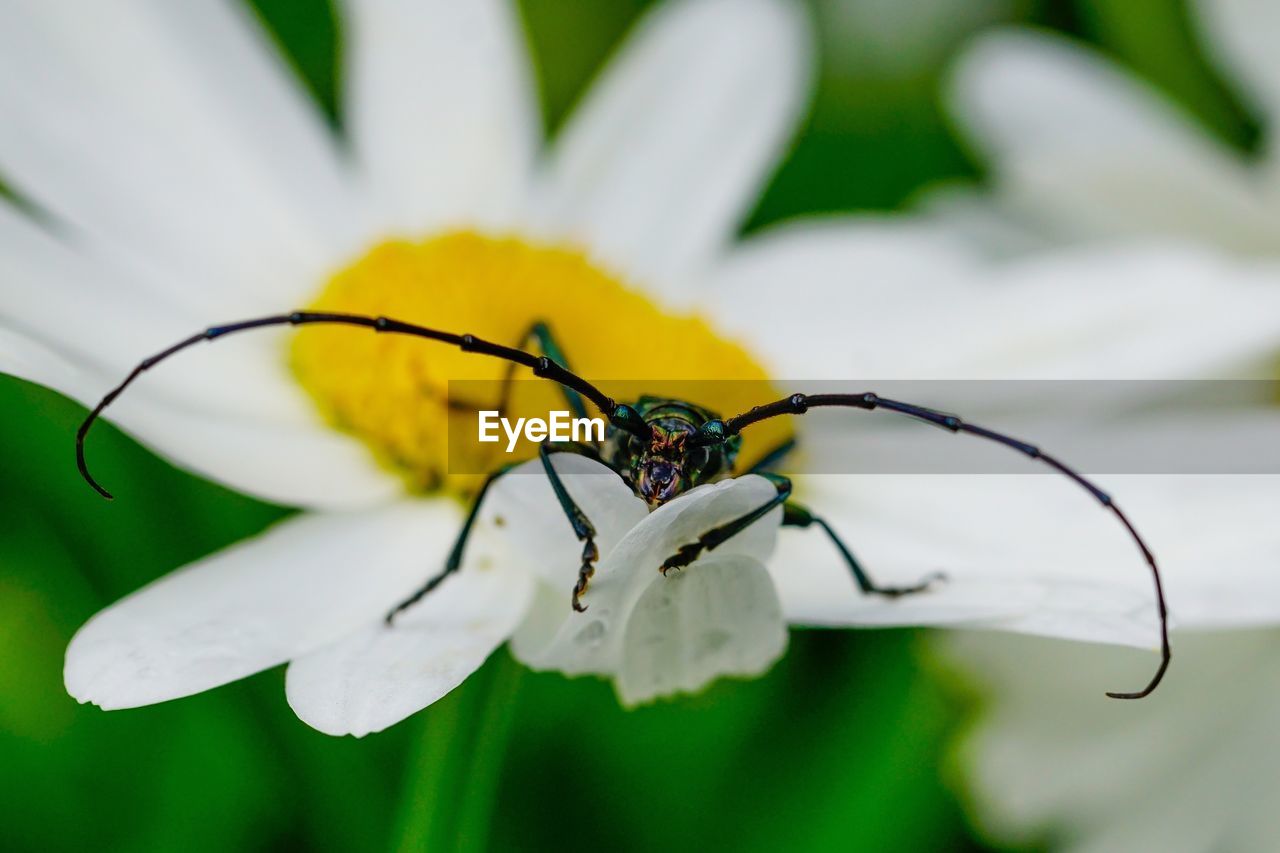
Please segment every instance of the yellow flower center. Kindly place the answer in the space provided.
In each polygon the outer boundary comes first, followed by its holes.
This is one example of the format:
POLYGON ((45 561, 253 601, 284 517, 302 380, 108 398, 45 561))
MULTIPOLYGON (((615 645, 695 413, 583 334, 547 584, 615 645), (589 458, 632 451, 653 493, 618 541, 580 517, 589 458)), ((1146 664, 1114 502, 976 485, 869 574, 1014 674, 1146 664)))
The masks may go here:
MULTIPOLYGON (((525 337, 534 323, 542 320, 550 329, 570 368, 620 401, 632 401, 642 393, 694 402, 726 417, 780 396, 759 364, 744 348, 717 335, 704 319, 667 312, 594 265, 578 250, 460 231, 415 242, 396 240, 378 245, 328 282, 309 309, 378 315, 536 351, 537 343, 525 337)), ((495 409, 507 367, 504 361, 417 338, 345 327, 306 326, 291 339, 290 362, 297 377, 333 425, 362 439, 383 463, 399 473, 414 491, 471 491, 480 473, 533 454, 527 443, 508 456, 505 443, 478 444, 478 409, 495 409), (484 398, 461 400, 458 388, 484 398), (482 380, 455 385, 451 400, 449 381, 482 380)), ((546 417, 548 411, 568 409, 558 386, 518 367, 505 417, 546 417)), ((790 435, 791 426, 782 419, 752 427, 738 470, 790 435)))

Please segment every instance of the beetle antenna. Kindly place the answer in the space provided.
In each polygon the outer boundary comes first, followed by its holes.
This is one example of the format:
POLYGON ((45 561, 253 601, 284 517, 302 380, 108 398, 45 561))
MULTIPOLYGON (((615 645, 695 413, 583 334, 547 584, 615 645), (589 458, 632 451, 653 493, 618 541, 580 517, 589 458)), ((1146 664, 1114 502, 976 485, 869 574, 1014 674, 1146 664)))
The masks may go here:
POLYGON ((475 352, 529 368, 535 376, 553 381, 585 397, 617 427, 644 438, 650 436, 650 427, 628 406, 618 404, 594 385, 553 359, 488 341, 469 334, 458 334, 432 329, 382 316, 300 311, 246 320, 209 328, 185 339, 143 360, 94 407, 78 429, 76 436, 77 466, 82 477, 104 498, 112 499, 112 494, 93 477, 87 464, 84 447, 87 434, 106 409, 141 375, 166 359, 202 341, 212 341, 230 334, 256 329, 287 325, 294 326, 314 324, 345 325, 366 328, 378 333, 409 335, 453 345, 465 352, 475 352))
POLYGON ((810 395, 798 394, 764 405, 723 421, 711 421, 703 425, 696 441, 705 445, 720 443, 737 434, 741 429, 761 421, 782 415, 802 415, 811 408, 838 407, 870 411, 882 409, 908 416, 956 433, 963 432, 1007 446, 1035 460, 1039 460, 1070 479, 1087 491, 1104 507, 1113 513, 1138 547, 1149 567, 1153 582, 1159 622, 1161 660, 1154 675, 1143 689, 1133 692, 1107 692, 1107 696, 1118 699, 1139 699, 1150 695, 1162 681, 1172 658, 1168 630, 1168 614, 1160 572, 1154 555, 1129 519, 1108 494, 1078 472, 1031 444, 962 420, 957 416, 915 405, 881 397, 873 393, 856 394, 828 394, 810 395))

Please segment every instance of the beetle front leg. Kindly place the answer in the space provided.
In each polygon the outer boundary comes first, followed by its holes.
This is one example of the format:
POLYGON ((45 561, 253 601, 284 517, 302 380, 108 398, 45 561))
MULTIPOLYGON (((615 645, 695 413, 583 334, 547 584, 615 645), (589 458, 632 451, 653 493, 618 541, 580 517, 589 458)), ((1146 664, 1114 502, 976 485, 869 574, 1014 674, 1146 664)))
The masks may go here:
POLYGON ((674 569, 683 569, 695 561, 705 551, 712 550, 744 530, 788 499, 792 491, 792 485, 790 480, 779 475, 767 473, 762 473, 758 475, 772 482, 777 490, 775 495, 760 506, 722 525, 715 527, 698 537, 696 541, 679 547, 676 554, 666 559, 658 569, 665 576, 674 569))
POLYGON ((574 611, 583 612, 587 606, 581 603, 581 597, 586 590, 595 571, 595 565, 599 558, 599 551, 595 541, 596 531, 594 526, 569 494, 560 476, 552 464, 551 457, 556 452, 575 452, 572 448, 558 447, 550 441, 540 444, 540 456, 544 469, 559 503, 569 521, 576 536, 583 544, 581 559, 577 580, 573 589, 571 603, 574 611))

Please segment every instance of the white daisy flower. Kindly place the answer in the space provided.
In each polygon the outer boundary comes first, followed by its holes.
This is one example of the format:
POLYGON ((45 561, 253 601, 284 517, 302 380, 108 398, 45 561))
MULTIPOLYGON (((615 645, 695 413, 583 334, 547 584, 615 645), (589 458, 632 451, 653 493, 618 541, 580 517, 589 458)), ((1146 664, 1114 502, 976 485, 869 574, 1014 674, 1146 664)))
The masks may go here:
MULTIPOLYGON (((997 839, 1018 843, 1054 837, 1062 848, 1083 851, 1268 851, 1275 847, 1275 819, 1268 802, 1276 753, 1264 728, 1279 706, 1266 676, 1276 664, 1276 630, 1211 631, 1276 625, 1274 578, 1280 547, 1273 516, 1280 501, 1272 476, 1123 478, 1116 492, 1159 495, 1172 511, 1150 531, 1166 561, 1186 562, 1186 577, 1169 583, 1176 626, 1176 636, 1177 668, 1148 714, 1136 716, 1077 689, 1084 682, 1115 675, 1115 663, 1090 649, 1038 642, 1016 661, 995 638, 957 637, 946 646, 948 658, 992 687, 984 718, 963 744, 962 761, 977 818, 997 839), (1255 798, 1235 796, 1242 785, 1261 793, 1255 798)), ((970 198, 951 211, 991 245, 1007 249, 1009 235, 1036 235, 1018 248, 1085 242, 1165 239, 1206 246, 1237 257, 1261 285, 1280 290, 1280 199, 1274 134, 1265 134, 1259 153, 1251 158, 1224 145, 1153 88, 1093 50, 1044 33, 1012 30, 981 37, 962 57, 956 73, 952 103, 963 126, 990 159, 994 184, 991 198, 970 198)), ((1280 23, 1275 5, 1244 0, 1205 0, 1191 4, 1210 56, 1264 118, 1280 108, 1280 72, 1273 45, 1280 23)), ((1240 356, 1260 376, 1273 375, 1277 338, 1261 336, 1240 356)), ((1239 415, 1264 425, 1275 417, 1272 399, 1239 415)), ((1198 347, 1189 345, 1183 363, 1201 358, 1198 347)), ((1209 434, 1209 441, 1230 443, 1231 434, 1209 434)), ((1229 295, 1205 295, 1206 305, 1229 295)))
MULTIPOLYGON (((240 7, 209 0, 178 5, 142 0, 68 15, 32 0, 0 12, 0 171, 38 214, 0 206, 0 364, 90 404, 146 355, 213 323, 307 307, 385 315, 514 344, 540 319, 552 324, 572 366, 585 376, 667 382, 730 377, 697 402, 726 414, 744 411, 785 378, 997 376, 1016 352, 1029 375, 1070 376, 1078 343, 1114 322, 1113 294, 1149 299, 1152 279, 1125 266, 1163 272, 1167 311, 1138 315, 1131 339, 1110 341, 1114 354, 1200 352, 1199 366, 1232 362, 1280 323, 1244 276, 1224 286, 1218 260, 1153 253, 1071 257, 992 270, 933 229, 872 221, 790 226, 735 248, 733 238, 801 109, 809 60, 802 18, 783 0, 681 0, 645 18, 543 157, 519 25, 505 2, 344 4, 347 157, 240 7), (1082 277, 1108 296, 1045 309, 1068 279, 1082 277), (1247 306, 1250 323, 1222 331, 1247 306)), ((699 488, 652 513, 590 460, 556 459, 599 532, 600 561, 585 615, 571 612, 567 585, 581 549, 542 478, 509 476, 495 486, 463 568, 388 629, 382 617, 442 567, 464 517, 455 496, 475 488, 479 459, 448 459, 447 428, 475 421, 448 408, 448 380, 499 380, 503 364, 412 339, 320 328, 232 337, 150 373, 110 411, 114 419, 173 462, 247 493, 304 510, 268 531, 167 576, 96 615, 71 641, 65 676, 70 694, 110 710, 194 694, 287 661, 289 701, 300 717, 325 732, 363 734, 390 726, 454 688, 508 637, 529 665, 613 676, 628 703, 764 669, 783 651, 786 621, 821 625, 970 624, 1151 646, 1156 636, 1149 587, 1134 550, 1104 535, 1096 542, 1115 571, 1061 599, 1054 570, 1032 573, 985 540, 964 556, 936 511, 923 518, 904 484, 812 476, 799 485, 883 584, 908 584, 943 566, 951 581, 926 595, 894 601, 858 595, 835 551, 822 536, 787 533, 764 574, 779 519, 775 513, 672 579, 661 579, 653 560, 773 490, 751 475, 699 488)), ((796 428, 780 419, 753 427, 748 461, 796 428)), ((1079 492, 1074 505, 1088 509, 1088 530, 1105 530, 1104 516, 1079 492)), ((539 384, 517 408, 556 400, 554 388, 539 384)), ((822 452, 847 453, 857 440, 852 429, 822 452)))
MULTIPOLYGON (((510 4, 354 2, 344 5, 347 156, 244 8, 213 0, 180 5, 141 1, 73 14, 38 3, 10 3, 2 12, 0 171, 40 215, 0 206, 5 295, 1 352, 5 369, 91 403, 143 356, 219 318, 227 320, 310 305, 372 311, 516 342, 535 320, 551 321, 578 365, 606 375, 710 375, 766 378, 756 359, 697 319, 668 307, 724 252, 784 144, 804 103, 809 61, 805 24, 797 8, 775 0, 691 0, 669 4, 644 19, 544 158, 521 27, 510 4), (650 345, 645 333, 671 338, 670 357, 635 367, 650 345), (635 344, 618 336, 618 321, 636 330, 635 344)), ((441 347, 321 331, 285 339, 266 331, 185 356, 178 369, 157 370, 112 409, 113 418, 172 461, 251 495, 304 509, 301 516, 162 579, 96 616, 76 635, 68 651, 66 681, 72 696, 110 708, 132 707, 194 693, 291 660, 290 700, 303 718, 318 721, 356 677, 370 677, 379 663, 399 667, 398 701, 371 693, 379 718, 335 720, 326 731, 362 733, 384 727, 450 690, 511 634, 526 614, 533 586, 519 559, 489 552, 481 535, 469 556, 472 564, 370 646, 369 628, 440 568, 463 519, 455 497, 476 479, 447 474, 445 394, 449 378, 499 379, 502 369, 441 347), (315 695, 316 668, 328 668, 327 695, 315 695)))

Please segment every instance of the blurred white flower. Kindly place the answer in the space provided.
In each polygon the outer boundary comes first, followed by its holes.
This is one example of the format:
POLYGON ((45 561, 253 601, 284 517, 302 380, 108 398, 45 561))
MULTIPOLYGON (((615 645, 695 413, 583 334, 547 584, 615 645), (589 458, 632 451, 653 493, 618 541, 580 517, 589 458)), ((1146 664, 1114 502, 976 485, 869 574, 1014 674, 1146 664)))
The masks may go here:
POLYGON ((1053 839, 1053 848, 1088 853, 1119 851, 1178 853, 1274 851, 1279 831, 1274 780, 1280 748, 1274 733, 1280 636, 1274 629, 1221 633, 1181 633, 1177 636, 1175 671, 1140 712, 1130 703, 1114 703, 1090 690, 1097 678, 1119 678, 1127 668, 1111 649, 1028 638, 1023 649, 976 634, 957 635, 945 648, 946 657, 975 672, 993 699, 980 726, 963 741, 956 756, 970 787, 969 801, 982 819, 980 826, 1002 842, 1032 845, 1053 839))
POLYGON ((764 477, 748 476, 700 487, 652 512, 616 475, 587 458, 567 457, 561 467, 574 494, 602 520, 600 569, 590 591, 590 609, 580 616, 564 606, 564 592, 575 582, 577 545, 540 521, 541 511, 554 497, 536 462, 526 463, 527 477, 516 471, 498 487, 493 511, 504 513, 515 548, 538 556, 533 566, 544 606, 536 608, 513 638, 512 651, 532 667, 557 669, 571 675, 588 673, 615 677, 620 698, 630 704, 679 691, 695 691, 720 674, 755 676, 766 670, 786 649, 786 627, 774 584, 764 566, 773 550, 778 518, 754 525, 687 569, 664 577, 654 568, 713 524, 727 522, 766 502, 776 490, 764 477))
MULTIPOLYGON (((1275 629, 1232 633, 1176 633, 1174 673, 1142 711, 1110 705, 1081 687, 1115 675, 1116 659, 1085 648, 1039 642, 1018 657, 991 637, 954 637, 945 656, 993 688, 982 721, 963 743, 961 761, 979 823, 1001 840, 1017 843, 1054 838, 1063 849, 1086 851, 1271 851, 1276 847, 1275 757, 1267 724, 1280 708, 1268 676, 1280 662, 1275 629)), ((991 197, 949 197, 951 221, 990 247, 1022 251, 1065 243, 1165 240, 1211 247, 1238 257, 1260 284, 1280 290, 1280 161, 1273 131, 1253 158, 1227 147, 1157 91, 1095 51, 1043 33, 1011 30, 982 37, 960 58, 951 102, 962 125, 990 160, 994 186, 991 197)), ((1176 625, 1185 630, 1277 625, 1275 580, 1280 548, 1274 516, 1280 502, 1272 476, 1143 478, 1114 487, 1124 494, 1164 493, 1170 527, 1148 531, 1172 575, 1169 596, 1176 625)), ((1200 0, 1191 5, 1211 57, 1265 119, 1280 117, 1280 65, 1273 45, 1280 34, 1280 8, 1250 0, 1200 0)), ((1246 358, 1262 376, 1273 374, 1279 338, 1260 336, 1246 358)), ((1240 414, 1261 424, 1274 417, 1273 400, 1240 414)), ((1186 359, 1200 356, 1191 344, 1186 359)))
MULTIPOLYGON (((1256 156, 1247 155, 1214 138, 1196 119, 1150 85, 1094 49, 1045 32, 1012 28, 993 31, 975 40, 960 56, 952 81, 950 105, 960 125, 991 165, 995 207, 1003 219, 1056 241, 1160 237, 1202 243, 1253 256, 1280 255, 1280 153, 1274 133, 1266 134, 1256 156)), ((1254 0, 1198 0, 1190 5, 1194 20, 1200 23, 1208 54, 1270 126, 1280 115, 1280 70, 1273 44, 1280 31, 1280 8, 1254 0)), ((977 215, 977 207, 957 211, 977 215)))

